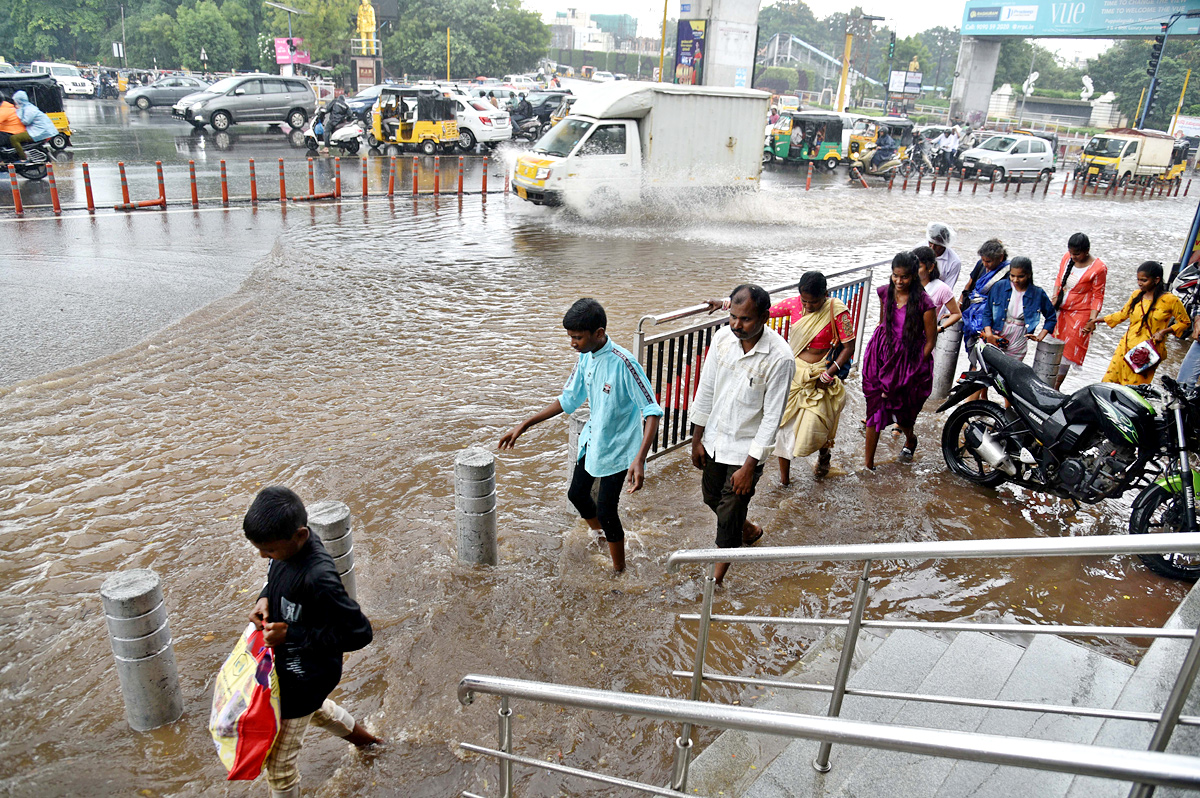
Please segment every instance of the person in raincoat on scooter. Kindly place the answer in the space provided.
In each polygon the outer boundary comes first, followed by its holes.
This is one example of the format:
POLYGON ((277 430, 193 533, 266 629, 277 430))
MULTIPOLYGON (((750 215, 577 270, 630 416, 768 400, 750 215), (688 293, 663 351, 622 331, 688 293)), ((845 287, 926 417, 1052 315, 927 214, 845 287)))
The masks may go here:
POLYGON ((35 143, 45 141, 57 134, 57 128, 49 117, 30 101, 26 92, 18 89, 13 95, 13 101, 16 108, 16 113, 24 125, 31 140, 35 143))

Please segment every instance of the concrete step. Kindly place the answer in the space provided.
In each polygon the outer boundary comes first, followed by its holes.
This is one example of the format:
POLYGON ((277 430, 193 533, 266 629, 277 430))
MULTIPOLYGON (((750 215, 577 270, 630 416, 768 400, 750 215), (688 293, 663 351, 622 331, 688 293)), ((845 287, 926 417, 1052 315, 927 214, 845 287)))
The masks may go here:
MULTIPOLYGON (((1116 709, 1161 713, 1190 645, 1187 640, 1156 640, 1149 648, 1124 688, 1115 705, 1116 709)), ((1147 750, 1155 726, 1151 723, 1110 719, 1103 722, 1094 740, 1094 744, 1121 748, 1147 750)), ((1132 783, 1076 776, 1067 794, 1069 798, 1123 798, 1129 793, 1132 783)), ((1183 628, 1193 630, 1200 626, 1200 592, 1193 588, 1163 627, 1171 629, 1183 628)), ((1168 752, 1200 757, 1200 728, 1178 726, 1168 746, 1168 752)), ((1194 686, 1182 714, 1200 715, 1200 689, 1194 686)), ((1155 792, 1156 798, 1181 795, 1195 796, 1195 793, 1159 787, 1155 792)))
MULTIPOLYGON (((1111 708, 1134 671, 1132 666, 1107 658, 1092 650, 1056 637, 1038 636, 1023 654, 998 696, 1002 700, 1038 702, 1061 705, 1111 708)), ((954 764, 935 795, 939 798, 1010 798, 1053 798, 1066 795, 1073 779, 1072 775, 970 762, 959 762, 954 764)), ((992 709, 986 713, 976 729, 979 733, 1090 744, 1103 724, 1100 719, 1063 715, 992 709)))
MULTIPOLYGON (((968 632, 958 634, 917 689, 918 693, 968 698, 993 699, 998 695, 1026 649, 995 637, 979 633, 968 632)), ((955 760, 889 751, 879 751, 860 763, 846 783, 845 794, 856 796, 911 796, 915 798, 933 795, 954 766, 955 760)), ((901 703, 892 722, 900 725, 970 732, 975 732, 989 710, 982 708, 907 701, 901 703)))
MULTIPOLYGON (((744 794, 748 798, 813 798, 842 795, 845 783, 863 759, 879 755, 877 751, 846 745, 833 745, 830 772, 819 774, 811 766, 820 746, 817 741, 797 740, 790 743, 744 794)), ((900 630, 892 633, 849 680, 849 686, 882 690, 913 692, 923 683, 933 667, 949 647, 947 642, 919 632, 900 630)), ((889 723, 900 710, 904 702, 891 700, 845 696, 841 718, 889 723)))

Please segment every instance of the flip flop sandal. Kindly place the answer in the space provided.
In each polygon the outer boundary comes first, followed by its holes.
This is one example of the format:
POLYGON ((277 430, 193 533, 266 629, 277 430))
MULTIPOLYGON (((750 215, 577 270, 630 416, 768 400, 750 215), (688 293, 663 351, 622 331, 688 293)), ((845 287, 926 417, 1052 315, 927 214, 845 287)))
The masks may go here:
POLYGON ((906 463, 913 461, 915 452, 915 446, 911 448, 906 446, 902 449, 899 460, 906 463))
POLYGON ((760 528, 757 530, 757 534, 751 536, 751 538, 743 540, 743 546, 750 546, 756 543, 763 537, 764 533, 763 529, 760 528))

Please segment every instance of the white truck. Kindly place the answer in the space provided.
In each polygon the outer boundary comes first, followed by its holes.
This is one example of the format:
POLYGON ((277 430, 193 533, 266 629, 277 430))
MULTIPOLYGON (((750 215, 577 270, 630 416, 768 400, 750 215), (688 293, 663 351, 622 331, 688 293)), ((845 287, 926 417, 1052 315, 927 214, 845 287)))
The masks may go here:
POLYGON ((692 196, 705 191, 722 192, 757 189, 761 172, 762 130, 767 118, 769 93, 746 89, 618 81, 597 87, 574 103, 568 116, 542 137, 528 153, 517 159, 511 189, 522 199, 541 205, 570 204, 585 211, 647 201, 657 197, 692 196))
POLYGON ((1145 183, 1152 179, 1173 180, 1181 175, 1186 165, 1186 143, 1178 147, 1175 139, 1168 134, 1158 131, 1139 129, 1115 128, 1095 136, 1085 145, 1076 171, 1077 177, 1107 181, 1113 180, 1122 185, 1130 181, 1145 183), (1183 153, 1180 158, 1177 149, 1183 153))

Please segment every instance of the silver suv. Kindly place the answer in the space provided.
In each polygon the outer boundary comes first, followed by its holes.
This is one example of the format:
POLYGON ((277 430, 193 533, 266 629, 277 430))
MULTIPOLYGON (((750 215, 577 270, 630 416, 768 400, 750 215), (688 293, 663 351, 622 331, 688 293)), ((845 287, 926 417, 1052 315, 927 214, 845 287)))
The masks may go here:
POLYGON ((210 123, 214 130, 225 131, 234 123, 261 122, 273 123, 285 122, 294 128, 301 129, 316 110, 316 95, 307 82, 300 78, 261 74, 227 77, 200 92, 186 96, 173 106, 171 115, 184 119, 199 129, 210 123))

